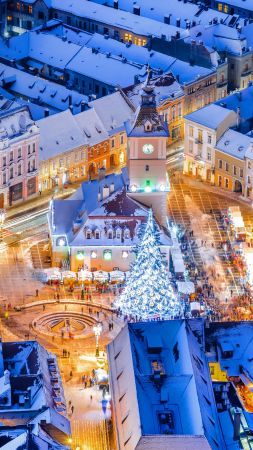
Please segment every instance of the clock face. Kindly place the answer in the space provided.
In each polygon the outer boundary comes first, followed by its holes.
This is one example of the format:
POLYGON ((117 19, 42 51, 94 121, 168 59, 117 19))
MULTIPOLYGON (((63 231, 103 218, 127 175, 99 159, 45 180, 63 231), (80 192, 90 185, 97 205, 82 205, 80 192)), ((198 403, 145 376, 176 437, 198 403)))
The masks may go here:
POLYGON ((147 144, 143 145, 143 152, 146 154, 151 154, 154 150, 154 148, 152 144, 147 144))

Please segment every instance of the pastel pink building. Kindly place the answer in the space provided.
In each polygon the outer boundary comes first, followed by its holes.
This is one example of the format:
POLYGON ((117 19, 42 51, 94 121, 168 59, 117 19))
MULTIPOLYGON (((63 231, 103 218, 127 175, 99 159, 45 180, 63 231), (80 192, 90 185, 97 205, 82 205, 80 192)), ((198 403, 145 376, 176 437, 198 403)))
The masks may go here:
POLYGON ((30 198, 38 193, 38 168, 39 130, 32 120, 28 107, 17 107, 0 113, 0 208, 7 208, 18 202, 23 201, 30 198))

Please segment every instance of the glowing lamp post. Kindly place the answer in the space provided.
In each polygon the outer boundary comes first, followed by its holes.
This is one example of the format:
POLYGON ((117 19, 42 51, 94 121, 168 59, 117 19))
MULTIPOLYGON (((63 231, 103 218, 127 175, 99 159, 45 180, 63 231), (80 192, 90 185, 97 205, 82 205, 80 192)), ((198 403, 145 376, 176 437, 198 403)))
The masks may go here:
POLYGON ((102 330, 102 326, 101 323, 97 323, 93 328, 93 331, 95 335, 96 343, 96 351, 95 356, 98 357, 99 357, 99 338, 101 334, 102 330))
POLYGON ((3 226, 5 221, 6 215, 6 213, 4 209, 0 209, 0 244, 3 240, 3 226))

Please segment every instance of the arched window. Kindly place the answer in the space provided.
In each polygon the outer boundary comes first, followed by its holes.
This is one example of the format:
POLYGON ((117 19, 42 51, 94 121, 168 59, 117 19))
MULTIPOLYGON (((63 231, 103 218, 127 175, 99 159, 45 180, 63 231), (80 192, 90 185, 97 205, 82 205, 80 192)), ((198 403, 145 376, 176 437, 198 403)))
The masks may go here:
POLYGON ((95 232, 95 239, 100 239, 100 232, 101 231, 97 230, 95 232))
POLYGON ((119 227, 116 231, 116 239, 121 239, 121 230, 119 227))
POLYGON ((130 232, 128 228, 127 227, 124 231, 124 237, 125 239, 129 239, 130 237, 130 232))
POLYGON ((87 230, 86 233, 86 239, 91 239, 92 235, 91 230, 87 230))
POLYGON ((144 125, 145 132, 146 131, 151 132, 152 130, 152 125, 150 121, 148 120, 147 120, 144 125))

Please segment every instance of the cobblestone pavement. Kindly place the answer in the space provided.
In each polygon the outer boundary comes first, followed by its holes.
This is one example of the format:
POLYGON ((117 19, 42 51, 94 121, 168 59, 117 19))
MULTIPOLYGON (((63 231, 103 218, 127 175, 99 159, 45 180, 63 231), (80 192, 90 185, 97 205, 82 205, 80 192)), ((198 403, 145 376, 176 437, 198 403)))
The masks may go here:
POLYGON ((168 204, 169 216, 175 224, 181 225, 185 230, 194 230, 194 245, 191 245, 189 250, 193 260, 199 269, 201 270, 208 265, 208 253, 212 247, 212 243, 219 258, 211 263, 222 272, 225 277, 228 293, 235 295, 241 293, 241 282, 240 275, 237 268, 229 264, 224 258, 224 251, 218 248, 220 243, 231 239, 231 237, 223 226, 219 216, 227 212, 228 206, 239 205, 242 213, 246 228, 249 232, 253 232, 253 211, 250 205, 242 203, 234 198, 226 197, 210 190, 210 192, 198 182, 195 186, 188 184, 187 178, 178 177, 171 184, 171 191, 168 197, 168 204))

